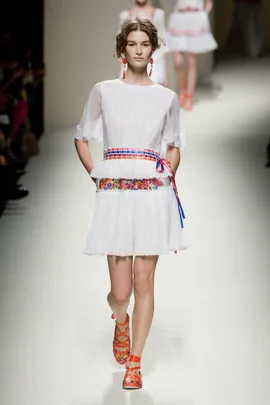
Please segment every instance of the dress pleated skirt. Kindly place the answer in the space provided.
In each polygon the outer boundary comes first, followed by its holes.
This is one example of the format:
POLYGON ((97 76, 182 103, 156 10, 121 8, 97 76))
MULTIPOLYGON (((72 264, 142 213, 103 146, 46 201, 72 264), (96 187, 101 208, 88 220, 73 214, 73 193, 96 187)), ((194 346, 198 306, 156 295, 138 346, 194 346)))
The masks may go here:
POLYGON ((212 34, 208 16, 205 11, 195 11, 191 12, 175 12, 170 15, 168 25, 168 46, 170 51, 178 51, 186 53, 191 53, 198 54, 210 52, 217 48, 217 44, 212 34))
POLYGON ((89 255, 137 256, 160 255, 167 254, 171 251, 176 251, 188 248, 188 243, 185 224, 181 225, 177 202, 174 191, 170 184, 167 184, 154 190, 97 190, 96 195, 95 207, 91 223, 90 231, 88 235, 84 252, 89 255))

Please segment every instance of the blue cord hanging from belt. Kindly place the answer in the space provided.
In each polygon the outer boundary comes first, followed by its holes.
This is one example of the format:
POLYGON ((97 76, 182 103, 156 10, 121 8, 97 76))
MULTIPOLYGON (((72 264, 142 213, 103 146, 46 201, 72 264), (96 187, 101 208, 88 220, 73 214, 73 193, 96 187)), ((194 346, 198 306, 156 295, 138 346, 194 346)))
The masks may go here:
POLYGON ((159 158, 159 159, 156 164, 156 168, 159 173, 163 173, 165 168, 166 167, 170 174, 169 178, 170 178, 172 185, 177 201, 178 208, 180 219, 181 226, 182 228, 184 227, 184 223, 183 221, 185 218, 184 210, 183 210, 180 199, 178 193, 176 184, 175 180, 175 176, 173 171, 170 166, 168 161, 164 160, 166 159, 159 158))

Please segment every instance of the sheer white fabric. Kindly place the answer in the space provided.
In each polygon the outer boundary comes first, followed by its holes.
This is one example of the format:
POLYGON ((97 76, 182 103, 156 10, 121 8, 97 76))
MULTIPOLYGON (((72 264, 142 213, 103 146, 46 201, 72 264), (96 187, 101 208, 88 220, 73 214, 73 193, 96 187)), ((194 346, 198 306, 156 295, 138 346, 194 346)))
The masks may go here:
MULTIPOLYGON (((104 143, 104 149, 113 148, 151 149, 159 153, 163 142, 181 149, 184 145, 184 140, 182 136, 180 110, 176 94, 170 90, 157 84, 150 86, 137 86, 128 84, 118 79, 99 83, 92 89, 81 120, 77 128, 75 138, 84 141, 95 139, 104 143)), ((171 185, 165 185, 156 190, 139 190, 135 191, 115 190, 97 190, 95 208, 91 225, 84 252, 90 255, 115 255, 119 256, 136 255, 159 255, 186 248, 188 244, 185 227, 181 228, 177 202, 171 185)), ((98 179, 103 178, 141 179, 169 177, 167 171, 160 174, 156 171, 156 162, 138 159, 128 160, 105 160, 92 169, 91 176, 98 179)))
MULTIPOLYGON (((162 143, 183 149, 185 145, 185 136, 182 130, 183 124, 177 96, 174 92, 157 84, 150 86, 139 86, 127 84, 121 80, 117 79, 96 84, 91 92, 75 135, 76 139, 86 140, 93 139, 104 142, 104 149, 113 148, 131 148, 152 149, 160 154, 162 143)), ((160 174, 156 172, 156 162, 136 159, 134 160, 106 160, 97 165, 91 172, 91 176, 95 178, 109 177, 120 178, 137 178, 166 177, 170 174, 166 170, 160 174)))
POLYGON ((95 85, 90 93, 89 97, 84 109, 83 115, 79 124, 77 127, 75 137, 77 139, 86 141, 91 138, 95 139, 99 141, 103 141, 103 129, 102 106, 102 101, 101 97, 100 84, 95 85))
POLYGON ((205 1, 203 0, 178 0, 176 1, 175 10, 181 10, 189 7, 192 8, 198 8, 201 10, 203 10, 205 5, 205 1))
POLYGON ((217 47, 217 44, 212 34, 208 16, 205 11, 204 2, 203 0, 178 0, 175 7, 175 11, 169 16, 168 25, 168 47, 170 51, 177 51, 198 54, 214 51, 217 47), (178 12, 178 10, 183 10, 189 8, 197 9, 200 11, 178 12))
POLYGON ((181 228, 176 200, 173 190, 169 187, 165 187, 154 191, 101 191, 96 193, 96 199, 95 210, 91 222, 90 231, 85 244, 84 253, 91 255, 115 255, 119 256, 144 255, 162 255, 179 250, 183 250, 189 247, 189 240, 185 223, 185 228, 181 228))

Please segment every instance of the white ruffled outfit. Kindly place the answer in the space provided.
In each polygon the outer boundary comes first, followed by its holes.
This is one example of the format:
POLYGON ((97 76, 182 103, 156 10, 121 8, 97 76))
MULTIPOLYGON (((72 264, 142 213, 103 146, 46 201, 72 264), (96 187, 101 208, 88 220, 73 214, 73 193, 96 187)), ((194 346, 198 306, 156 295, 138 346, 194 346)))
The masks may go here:
MULTIPOLYGON (((155 190, 101 190, 97 189, 95 208, 91 228, 86 242, 85 253, 92 255, 115 255, 119 256, 136 255, 159 255, 186 248, 188 244, 186 237, 186 227, 181 228, 177 202, 172 186, 168 180, 169 172, 165 167, 164 173, 158 173, 156 169, 156 161, 136 159, 124 159, 104 160, 91 171, 91 177, 99 179, 105 178, 136 179, 164 178, 165 185, 155 190)), ((177 95, 172 91, 157 84, 146 86, 132 85, 118 79, 101 82, 95 85, 91 92, 82 117, 76 131, 75 138, 81 140, 88 140, 92 138, 104 143, 104 151, 113 148, 149 149, 160 154, 162 140, 168 144, 179 148, 184 146, 184 141, 181 134, 180 110, 177 95)))
MULTIPOLYGON (((157 49, 153 55, 154 62, 152 74, 151 79, 155 82, 159 84, 164 84, 165 73, 164 62, 164 54, 169 51, 166 46, 166 33, 165 14, 164 10, 155 7, 152 17, 147 16, 143 17, 148 19, 154 24, 158 31, 159 38, 162 40, 160 44, 162 46, 158 49, 157 49)), ((134 16, 130 10, 126 10, 121 12, 119 16, 119 26, 127 19, 134 16)), ((149 68, 150 71, 150 65, 149 68)))
POLYGON ((210 52, 216 49, 218 46, 212 34, 209 19, 207 14, 205 11, 205 0, 178 0, 175 7, 174 12, 170 15, 168 23, 168 46, 170 51, 178 51, 188 53, 200 54, 210 52))

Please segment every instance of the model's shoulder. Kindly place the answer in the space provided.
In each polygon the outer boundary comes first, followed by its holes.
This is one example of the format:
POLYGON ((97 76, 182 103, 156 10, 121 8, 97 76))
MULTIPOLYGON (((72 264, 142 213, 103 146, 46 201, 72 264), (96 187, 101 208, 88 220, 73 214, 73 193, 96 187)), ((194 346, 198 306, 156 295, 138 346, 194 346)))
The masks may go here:
POLYGON ((172 90, 168 88, 161 85, 158 85, 158 89, 163 92, 163 94, 167 96, 167 97, 171 97, 172 98, 176 96, 176 93, 172 90))
POLYGON ((106 91, 108 89, 113 88, 118 84, 119 80, 120 79, 109 79, 97 83, 94 87, 100 91, 101 92, 106 91))
POLYGON ((105 80, 101 82, 97 83, 102 87, 107 87, 115 85, 120 80, 118 79, 108 79, 106 80, 105 80))
POLYGON ((160 8, 156 8, 155 11, 155 17, 158 18, 164 18, 165 16, 165 12, 164 10, 160 8))
POLYGON ((155 11, 155 13, 161 15, 165 15, 165 11, 164 10, 160 8, 156 8, 155 11))
POLYGON ((122 22, 126 20, 128 17, 129 19, 129 10, 124 10, 119 14, 119 18, 120 22, 122 22))
POLYGON ((101 92, 103 89, 113 85, 116 81, 116 79, 112 80, 107 80, 99 82, 98 82, 92 87, 92 91, 99 92, 101 92))

